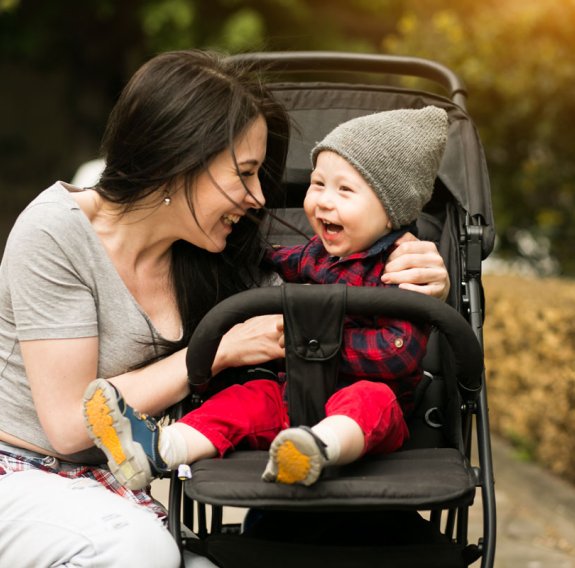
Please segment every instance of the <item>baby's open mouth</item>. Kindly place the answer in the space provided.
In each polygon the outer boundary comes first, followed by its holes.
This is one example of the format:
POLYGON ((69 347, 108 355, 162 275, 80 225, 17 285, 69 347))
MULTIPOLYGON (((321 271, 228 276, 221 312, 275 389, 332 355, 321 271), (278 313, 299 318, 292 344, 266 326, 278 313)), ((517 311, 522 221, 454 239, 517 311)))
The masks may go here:
POLYGON ((343 226, 323 221, 322 222, 322 223, 327 234, 337 234, 343 230, 343 226))
POLYGON ((222 219, 223 223, 230 226, 237 223, 241 218, 241 216, 236 214, 227 214, 222 216, 222 219))

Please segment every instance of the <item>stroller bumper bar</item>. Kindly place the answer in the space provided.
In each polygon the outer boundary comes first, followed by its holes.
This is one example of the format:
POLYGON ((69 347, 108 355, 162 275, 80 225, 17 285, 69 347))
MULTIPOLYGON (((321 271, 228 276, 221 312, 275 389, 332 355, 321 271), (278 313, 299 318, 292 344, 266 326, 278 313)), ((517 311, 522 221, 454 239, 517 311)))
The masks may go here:
MULTIPOLYGON (((473 398, 480 392, 482 384, 483 358, 481 347, 469 323, 453 308, 439 300, 420 293, 392 288, 348 287, 341 284, 321 285, 322 294, 329 294, 331 288, 340 290, 346 288, 346 304, 342 314, 362 316, 384 315, 390 317, 431 324, 444 334, 453 352, 456 372, 460 387, 473 398)), ((299 295, 318 294, 317 287, 300 284, 285 284, 281 286, 254 289, 239 293, 223 301, 210 310, 199 324, 189 343, 186 358, 189 382, 192 388, 207 384, 211 377, 211 367, 222 336, 234 325, 254 316, 284 312, 282 287, 291 288, 290 302, 299 295)))

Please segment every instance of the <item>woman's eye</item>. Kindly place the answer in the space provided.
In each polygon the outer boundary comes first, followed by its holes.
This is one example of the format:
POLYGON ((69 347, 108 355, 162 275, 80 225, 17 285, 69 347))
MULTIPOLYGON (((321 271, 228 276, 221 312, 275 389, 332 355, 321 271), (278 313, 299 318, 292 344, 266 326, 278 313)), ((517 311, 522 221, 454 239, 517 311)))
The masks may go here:
POLYGON ((255 172, 253 171, 243 171, 245 172, 241 172, 241 176, 244 177, 251 177, 255 175, 255 172))

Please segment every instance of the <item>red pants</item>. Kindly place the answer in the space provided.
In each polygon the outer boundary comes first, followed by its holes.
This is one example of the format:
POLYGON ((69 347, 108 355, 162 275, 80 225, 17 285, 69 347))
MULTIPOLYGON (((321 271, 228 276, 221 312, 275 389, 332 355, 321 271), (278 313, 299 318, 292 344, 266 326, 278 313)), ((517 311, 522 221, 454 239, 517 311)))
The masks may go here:
MULTIPOLYGON (((272 380, 262 379, 231 386, 219 392, 207 400, 198 408, 184 416, 180 421, 196 429, 212 442, 221 456, 233 449, 241 442, 246 441, 251 449, 267 450, 275 437, 280 431, 290 426, 284 395, 285 385, 272 380)), ((392 390, 386 384, 367 381, 360 381, 336 392, 326 403, 326 415, 345 415, 357 422, 365 436, 364 453, 390 453, 400 448, 408 436, 408 429, 400 406, 392 390)))

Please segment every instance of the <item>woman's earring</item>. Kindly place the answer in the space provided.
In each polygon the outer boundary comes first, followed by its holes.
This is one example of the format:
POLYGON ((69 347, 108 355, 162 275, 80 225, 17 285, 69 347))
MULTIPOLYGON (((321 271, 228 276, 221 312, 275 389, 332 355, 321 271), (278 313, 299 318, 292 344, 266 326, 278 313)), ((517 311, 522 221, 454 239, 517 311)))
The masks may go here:
POLYGON ((171 197, 168 195, 166 195, 166 196, 163 201, 163 202, 165 206, 169 206, 171 203, 171 197))

